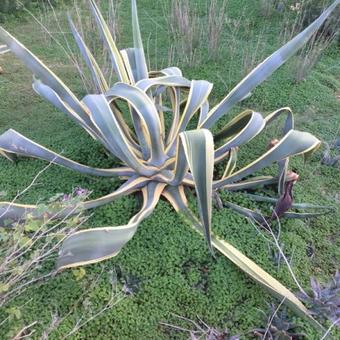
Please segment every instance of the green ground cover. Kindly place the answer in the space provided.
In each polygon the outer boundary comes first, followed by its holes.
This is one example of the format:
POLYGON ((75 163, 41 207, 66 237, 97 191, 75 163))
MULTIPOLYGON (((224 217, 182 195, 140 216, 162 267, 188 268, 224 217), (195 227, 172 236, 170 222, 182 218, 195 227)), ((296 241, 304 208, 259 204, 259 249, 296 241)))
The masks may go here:
MULTIPOLYGON (((108 273, 119 266, 124 273, 139 279, 138 290, 101 316, 82 328, 74 337, 81 339, 152 339, 185 338, 186 334, 176 332, 160 325, 160 321, 176 323, 171 312, 194 320, 198 316, 211 326, 230 329, 232 334, 242 334, 255 327, 263 326, 263 316, 257 309, 265 310, 272 297, 243 274, 223 256, 211 257, 204 241, 171 208, 166 202, 162 200, 151 217, 142 223, 136 235, 116 258, 86 268, 86 276, 76 281, 73 271, 65 271, 41 286, 33 286, 11 304, 21 307, 21 317, 12 319, 0 328, 0 338, 6 338, 15 330, 38 319, 37 335, 51 323, 51 314, 65 315, 100 272, 108 273)), ((321 150, 305 164, 301 158, 292 160, 292 167, 301 175, 294 192, 296 201, 334 206, 334 213, 311 220, 299 221, 282 221, 282 241, 285 245, 285 251, 292 260, 292 268, 304 287, 308 287, 311 275, 327 281, 339 262, 339 243, 337 236, 340 218, 339 195, 340 173, 338 169, 320 164, 321 150), (307 256, 309 247, 314 248, 314 256, 307 256)), ((0 78, 0 133, 11 128, 55 151, 82 163, 99 167, 115 166, 115 161, 107 157, 100 145, 96 145, 86 133, 76 126, 61 113, 35 95, 31 87, 32 76, 11 54, 0 58, 4 73, 0 78)), ((264 113, 289 105, 295 113, 297 129, 309 131, 325 142, 339 136, 340 126, 339 95, 340 91, 339 46, 333 45, 324 55, 305 81, 295 84, 291 76, 292 60, 261 86, 238 109, 251 108, 264 113)), ((228 209, 213 209, 213 229, 292 290, 297 289, 285 266, 276 267, 267 243, 245 219, 228 209)), ((6 28, 41 58, 80 96, 85 94, 79 78, 60 48, 48 40, 31 18, 27 16, 4 24, 6 28)), ((45 200, 57 193, 67 193, 77 186, 92 190, 92 198, 109 193, 119 185, 119 180, 98 179, 80 175, 56 166, 51 166, 39 179, 38 184, 19 199, 23 202, 32 203, 45 200)), ((216 61, 207 61, 204 50, 201 62, 194 66, 181 67, 187 79, 206 79, 214 83, 213 100, 221 99, 227 90, 221 79, 225 78, 228 85, 236 84, 242 77, 242 66, 240 59, 228 53, 228 32, 224 33, 222 50, 216 61)), ((161 3, 149 0, 139 0, 141 27, 145 40, 149 37, 149 54, 151 65, 161 64, 167 57, 169 42, 161 3)), ((2 200, 11 200, 18 191, 26 187, 45 164, 41 161, 22 158, 14 165, 0 158, 0 190, 3 194, 2 200)), ((268 18, 259 17, 256 8, 246 0, 230 0, 227 11, 230 18, 236 18, 246 12, 256 36, 266 25, 264 56, 277 48, 280 28, 280 18, 277 13, 268 18)), ((94 211, 88 223, 92 227, 124 224, 137 211, 139 202, 135 196, 129 196, 94 211)), ((87 299, 92 306, 97 307, 108 301, 110 288, 108 275, 104 274, 87 299)), ((124 1, 120 8, 122 35, 119 47, 131 45, 131 27, 129 19, 129 7, 124 1)), ((77 306, 72 312, 50 336, 51 340, 61 338, 72 329, 82 310, 77 306)), ((258 156, 268 139, 266 135, 254 139, 241 156, 241 161, 258 156)), ((291 320, 297 322, 309 339, 317 339, 318 335, 308 324, 291 313, 291 320)), ((239 194, 234 194, 231 201, 252 207, 268 208, 265 204, 254 204, 239 194)), ((248 43, 247 32, 241 30, 236 38, 240 51, 248 43)), ((0 312, 0 319, 6 316, 7 310, 0 312)), ((202 2, 201 15, 205 15, 202 2)), ((267 169, 268 174, 275 169, 267 169)))

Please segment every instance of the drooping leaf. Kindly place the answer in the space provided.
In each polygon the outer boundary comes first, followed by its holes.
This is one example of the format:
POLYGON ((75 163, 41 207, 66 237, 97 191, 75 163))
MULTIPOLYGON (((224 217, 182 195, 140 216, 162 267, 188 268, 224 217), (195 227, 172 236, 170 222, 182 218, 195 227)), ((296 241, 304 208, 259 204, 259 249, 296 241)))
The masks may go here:
POLYGON ((109 101, 114 100, 117 98, 124 99, 132 106, 140 121, 142 131, 150 149, 149 153, 151 158, 150 163, 158 166, 162 164, 165 158, 161 124, 156 108, 150 98, 142 91, 135 87, 128 85, 129 84, 117 83, 105 94, 109 101))
MULTIPOLYGON (((278 281, 260 267, 254 262, 226 241, 221 239, 212 232, 211 241, 212 246, 234 263, 235 265, 279 299, 284 301, 287 304, 301 316, 308 320, 318 329, 323 329, 321 325, 312 317, 308 310, 300 301, 297 297, 278 281)), ((172 189, 168 188, 163 192, 163 196, 166 197, 173 206, 177 212, 181 213, 184 217, 196 231, 202 235, 204 234, 202 225, 187 206, 187 202, 183 190, 179 188, 173 187, 172 189)))
POLYGON ((4 41, 8 46, 13 53, 30 69, 33 74, 45 84, 52 88, 60 97, 65 102, 87 123, 91 125, 89 114, 87 110, 76 97, 70 89, 41 61, 31 52, 22 44, 3 28, 0 26, 0 39, 4 41))
POLYGON ((136 83, 136 87, 137 87, 146 92, 153 86, 160 85, 170 87, 179 87, 190 88, 191 84, 191 82, 187 79, 181 76, 174 75, 176 76, 165 76, 141 80, 136 83))
POLYGON ((256 112, 252 112, 249 118, 249 120, 245 126, 224 144, 218 148, 215 152, 215 162, 218 162, 225 158, 230 149, 233 148, 238 147, 247 143, 261 132, 265 126, 265 122, 261 114, 256 112))
POLYGON ((317 138, 310 134, 305 132, 301 132, 296 130, 290 130, 282 140, 276 145, 250 164, 243 168, 239 170, 227 178, 215 181, 213 185, 214 189, 221 188, 230 183, 236 182, 249 175, 273 163, 292 156, 302 154, 309 151, 314 150, 319 146, 320 142, 317 138))
POLYGON ((142 174, 148 175, 152 174, 152 170, 147 168, 136 155, 124 132, 121 128, 104 95, 87 95, 83 100, 86 105, 91 109, 92 114, 91 118, 95 124, 102 133, 109 147, 111 152, 133 169, 142 174))
POLYGON ((41 209, 41 206, 37 205, 28 205, 18 204, 14 202, 0 202, 0 226, 11 225, 17 222, 25 222, 28 215, 33 219, 40 219, 47 218, 51 220, 62 219, 78 214, 82 211, 95 208, 109 203, 121 197, 132 193, 139 190, 148 183, 151 179, 140 177, 136 178, 132 177, 122 185, 114 192, 96 199, 83 202, 79 205, 72 205, 67 204, 63 207, 56 209, 55 208, 49 209, 48 205, 45 209, 41 209))
POLYGON ((212 89, 212 84, 206 81, 197 81, 193 80, 191 83, 189 95, 183 112, 177 127, 176 127, 174 135, 174 139, 168 144, 166 151, 169 155, 173 155, 175 151, 176 147, 177 135, 185 130, 189 122, 192 117, 206 101, 212 89))
POLYGON ((133 170, 126 167, 111 169, 104 169, 94 168, 78 163, 60 155, 30 140, 14 130, 11 129, 0 135, 0 149, 22 156, 38 158, 70 169, 85 174, 96 176, 110 177, 119 176, 128 176, 133 174, 133 170))
MULTIPOLYGON (((265 202, 273 204, 276 204, 278 200, 277 198, 268 197, 259 195, 245 193, 244 195, 249 198, 255 201, 261 202, 265 202)), ((292 208, 301 209, 331 209, 331 207, 327 206, 313 204, 305 203, 298 203, 294 202, 292 205, 292 208)))
POLYGON ((135 50, 134 48, 125 48, 127 49, 120 50, 120 53, 124 63, 130 82, 131 85, 135 85, 136 81, 136 79, 138 79, 137 71, 136 67, 135 50))
POLYGON ((32 86, 35 92, 48 101, 54 105, 54 106, 62 111, 77 124, 83 128, 95 139, 99 139, 105 146, 105 142, 101 138, 100 130, 99 132, 92 123, 90 119, 86 120, 86 121, 65 102, 62 99, 52 88, 46 85, 39 79, 35 79, 32 86))
MULTIPOLYGON (((285 122, 284 127, 282 131, 283 135, 287 134, 290 130, 294 129, 294 119, 292 110, 288 107, 284 107, 277 110, 265 117, 266 125, 267 126, 269 125, 284 113, 287 115, 285 122)), ((285 183, 287 175, 288 170, 289 158, 288 158, 278 162, 278 175, 280 179, 279 181, 278 188, 278 192, 279 196, 282 196, 284 192, 285 183)))
POLYGON ((157 203, 165 185, 164 183, 150 182, 147 187, 142 188, 144 202, 140 212, 130 219, 129 223, 125 226, 113 227, 97 228, 79 231, 71 235, 65 239, 60 250, 56 269, 61 270, 67 268, 80 266, 98 262, 116 256, 122 248, 134 235, 139 224, 152 213, 157 203))

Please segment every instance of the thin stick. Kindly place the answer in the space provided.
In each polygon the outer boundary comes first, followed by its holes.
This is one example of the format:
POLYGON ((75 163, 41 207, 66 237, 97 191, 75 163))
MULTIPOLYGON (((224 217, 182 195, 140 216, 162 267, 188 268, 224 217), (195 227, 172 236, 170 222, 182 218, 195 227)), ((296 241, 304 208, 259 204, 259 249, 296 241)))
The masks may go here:
POLYGON ((322 340, 326 339, 326 338, 330 333, 334 326, 335 326, 340 322, 340 318, 338 318, 338 319, 334 321, 330 327, 328 329, 320 340, 322 340))
POLYGON ((266 330, 263 336, 263 339, 266 339, 266 336, 272 323, 274 318, 278 312, 282 305, 286 299, 285 297, 284 297, 274 312, 269 320, 266 330))

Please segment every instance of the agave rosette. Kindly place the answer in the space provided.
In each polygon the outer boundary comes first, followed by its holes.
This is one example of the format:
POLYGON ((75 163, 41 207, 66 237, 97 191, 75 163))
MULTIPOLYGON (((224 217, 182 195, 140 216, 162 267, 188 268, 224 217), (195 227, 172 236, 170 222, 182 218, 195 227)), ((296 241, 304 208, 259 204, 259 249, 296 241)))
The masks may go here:
MULTIPOLYGON (((75 162, 40 145, 11 129, 0 135, 0 153, 11 160, 17 155, 38 158, 89 175, 107 177, 121 177, 125 181, 116 191, 103 197, 85 202, 82 208, 90 209, 109 203, 125 195, 139 191, 143 193, 143 204, 140 211, 125 226, 97 228, 78 231, 63 241, 56 266, 59 270, 100 261, 115 256, 136 232, 138 225, 151 214, 161 196, 165 197, 177 211, 184 213, 196 230, 204 235, 210 249, 216 248, 245 272, 279 298, 283 298, 298 312, 316 323, 302 303, 286 288, 230 244, 214 235, 211 230, 212 194, 214 190, 239 190, 277 183, 281 193, 285 182, 289 180, 287 169, 288 160, 291 156, 310 153, 321 144, 317 138, 308 133, 295 130, 292 112, 289 108, 282 108, 265 117, 257 112, 249 110, 243 112, 230 121, 214 138, 222 145, 215 149, 213 136, 209 128, 267 78, 304 44, 320 27, 339 2, 335 2, 324 11, 316 21, 260 64, 245 78, 215 107, 210 108, 208 98, 213 85, 205 80, 187 80, 178 67, 171 67, 158 71, 148 71, 139 28, 136 1, 131 0, 134 48, 118 50, 107 25, 94 1, 90 0, 89 4, 105 46, 109 53, 118 82, 112 85, 107 82, 98 64, 70 18, 69 20, 72 33, 95 84, 96 94, 90 94, 79 100, 65 84, 39 59, 4 29, 0 27, 0 38, 8 47, 34 74, 33 88, 41 96, 58 108, 88 132, 91 137, 101 142, 108 153, 122 162, 124 166, 111 169, 94 168, 75 162), (283 137, 277 144, 247 166, 235 171, 238 148, 251 140, 281 114, 286 115, 283 137), (188 207, 184 187, 195 188, 200 215, 198 220, 188 207), (246 177, 274 163, 280 164, 278 176, 246 177), (226 169, 222 178, 213 179, 214 164, 228 158, 226 169), (126 122, 118 101, 127 103, 132 123, 130 127, 126 122), (187 131, 187 126, 194 116, 198 122, 196 129, 187 131), (166 128, 164 115, 172 115, 171 126, 166 128), (165 97, 169 98, 170 107, 166 107, 163 102, 165 97)), ((27 214, 37 218, 41 217, 36 206, 1 202, 0 207, 0 223, 4 224, 6 220, 24 220, 27 214)), ((253 212, 241 207, 231 204, 229 206, 247 216, 255 216, 253 212)), ((54 217, 62 217, 70 212, 63 210, 54 217)))

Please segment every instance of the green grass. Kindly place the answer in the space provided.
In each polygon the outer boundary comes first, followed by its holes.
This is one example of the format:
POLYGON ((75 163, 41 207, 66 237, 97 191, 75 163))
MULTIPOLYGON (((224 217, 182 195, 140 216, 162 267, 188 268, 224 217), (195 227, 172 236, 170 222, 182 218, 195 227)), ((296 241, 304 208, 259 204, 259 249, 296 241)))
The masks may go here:
MULTIPOLYGON (((160 322, 176 322, 171 313, 194 319, 198 316, 211 326, 230 329, 232 334, 244 333, 255 327, 264 326, 263 317, 258 309, 266 310, 268 302, 274 300, 262 288, 255 284, 226 259, 218 254, 215 260, 210 256, 205 243, 171 208, 166 201, 161 201, 151 217, 142 223, 134 237, 116 258, 86 268, 86 276, 78 282, 71 271, 64 272, 40 286, 33 286, 11 304, 20 307, 22 316, 4 324, 0 331, 0 338, 5 338, 23 326, 38 320, 37 335, 51 322, 51 312, 63 316, 76 303, 82 293, 102 270, 106 273, 118 266, 141 281, 139 290, 81 329, 74 337, 81 339, 152 339, 185 338, 185 334, 175 332, 161 326, 160 322)), ((317 152, 305 165, 301 159, 294 159, 291 166, 297 170, 301 179, 295 187, 295 201, 329 205, 335 208, 334 213, 316 219, 303 221, 282 221, 282 237, 287 255, 293 258, 293 270, 304 287, 308 287, 310 276, 315 275, 325 281, 334 272, 339 259, 337 229, 340 220, 339 193, 340 173, 338 169, 320 165, 321 152, 317 152), (307 246, 313 246, 315 253, 313 258, 307 257, 307 246)), ((103 149, 61 113, 35 95, 31 88, 32 76, 11 54, 0 58, 4 73, 0 78, 0 133, 12 128, 53 150, 82 163, 102 167, 112 167, 116 162, 106 156, 103 149)), ((233 112, 249 107, 267 114, 280 107, 289 105, 295 113, 297 129, 310 131, 322 140, 329 141, 339 135, 340 122, 339 113, 339 67, 334 67, 338 61, 339 51, 334 45, 323 57, 305 81, 298 84, 291 82, 290 70, 293 60, 283 67, 268 81, 254 91, 252 96, 233 112)), ((267 244, 247 221, 232 211, 215 209, 213 213, 213 226, 214 230, 294 291, 296 287, 285 266, 276 269, 267 244)), ((80 79, 59 48, 46 40, 37 25, 27 16, 20 20, 7 22, 4 26, 43 60, 80 96, 84 95, 80 79)), ((45 200, 57 193, 71 192, 74 187, 80 186, 93 191, 92 198, 114 191, 120 180, 99 179, 80 175, 53 165, 39 179, 38 184, 21 198, 21 202, 32 203, 45 200)), ((182 67, 185 76, 190 79, 206 79, 215 83, 213 98, 214 103, 226 94, 225 86, 217 75, 230 75, 229 84, 235 84, 240 80, 242 69, 239 59, 229 57, 226 33, 218 61, 203 62, 193 67, 182 67)), ((167 56, 169 42, 161 5, 150 0, 138 0, 142 31, 145 41, 150 35, 150 61, 156 64, 156 45, 158 63, 167 56), (155 24, 150 17, 164 28, 155 30, 155 24)), ((0 190, 6 192, 5 200, 11 200, 18 191, 26 187, 34 177, 45 165, 42 161, 21 158, 15 165, 0 158, 0 190)), ((133 195, 94 211, 88 223, 92 227, 125 224, 138 208, 138 200, 133 195)), ((236 19, 246 8, 254 30, 260 31, 264 25, 268 26, 266 52, 274 51, 278 46, 277 35, 280 25, 280 18, 276 16, 264 19, 257 16, 256 6, 250 6, 248 1, 229 0, 228 16, 236 19)), ((109 282, 105 273, 99 284, 92 289, 88 299, 95 309, 106 302, 109 295, 109 282)), ((51 335, 51 339, 59 339, 71 330, 84 307, 80 304, 51 335)), ((129 6, 124 5, 120 8, 123 27, 123 38, 120 47, 130 44, 129 6)), ((266 140, 261 136, 246 147, 241 157, 242 162, 260 153, 266 140)), ((291 314, 291 320, 298 323, 309 339, 315 339, 319 336, 302 320, 291 314)), ((254 208, 267 206, 251 203, 241 195, 228 193, 233 201, 254 208)), ((245 35, 236 38, 241 49, 247 43, 245 35)), ((4 309, 0 314, 0 320, 8 314, 4 309)))

